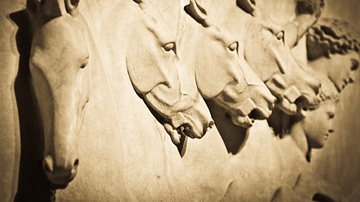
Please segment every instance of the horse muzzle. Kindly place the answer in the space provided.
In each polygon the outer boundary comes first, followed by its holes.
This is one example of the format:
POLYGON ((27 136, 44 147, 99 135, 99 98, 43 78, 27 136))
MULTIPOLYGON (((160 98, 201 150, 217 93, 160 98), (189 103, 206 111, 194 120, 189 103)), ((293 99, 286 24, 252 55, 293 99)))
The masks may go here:
POLYGON ((77 168, 79 164, 79 160, 77 159, 76 159, 70 163, 69 164, 70 161, 66 163, 61 163, 54 161, 52 157, 48 155, 44 158, 43 163, 43 168, 49 180, 52 184, 59 185, 66 185, 72 181, 75 177, 77 173, 77 168))

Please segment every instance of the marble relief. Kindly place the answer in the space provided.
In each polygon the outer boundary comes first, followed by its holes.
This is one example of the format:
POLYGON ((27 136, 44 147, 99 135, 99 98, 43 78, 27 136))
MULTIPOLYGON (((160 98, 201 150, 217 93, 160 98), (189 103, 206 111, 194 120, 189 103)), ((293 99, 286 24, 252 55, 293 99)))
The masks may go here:
POLYGON ((239 45, 239 41, 213 20, 208 18, 206 10, 199 5, 196 1, 190 1, 188 5, 184 7, 186 13, 192 17, 198 24, 196 26, 193 22, 189 22, 189 17, 184 17, 187 24, 185 30, 181 33, 180 54, 182 54, 182 58, 186 58, 186 64, 194 69, 195 79, 200 93, 206 99, 213 99, 221 106, 230 112, 233 123, 244 127, 250 127, 255 119, 266 119, 271 113, 275 100, 258 76, 249 67, 247 63, 238 58, 239 45), (198 33, 196 39, 193 32, 198 33))
POLYGON ((196 89, 195 82, 193 85, 185 84, 188 79, 185 75, 180 75, 185 68, 177 56, 177 47, 174 36, 167 31, 168 28, 164 20, 155 7, 150 1, 137 1, 142 11, 139 21, 135 21, 131 40, 128 45, 129 46, 126 57, 127 67, 130 79, 136 91, 141 94, 149 105, 165 119, 164 128, 172 138, 173 142, 178 143, 180 142, 178 135, 185 135, 194 138, 201 138, 213 125, 210 114, 201 98, 196 89))
POLYGON ((82 126, 85 111, 85 107, 90 97, 90 70, 88 70, 88 64, 91 59, 88 43, 88 40, 92 40, 85 20, 77 10, 78 2, 68 1, 48 1, 44 2, 34 1, 28 1, 27 7, 33 22, 33 36, 29 61, 31 76, 31 81, 39 108, 42 122, 44 138, 44 155, 43 166, 47 176, 52 183, 60 185, 66 184, 73 180, 77 173, 77 169, 79 162, 76 146, 79 132, 82 126))
MULTIPOLYGON (((334 136, 334 118, 336 115, 336 105, 339 101, 339 95, 344 88, 349 84, 355 81, 355 74, 358 68, 359 62, 359 43, 356 37, 357 33, 350 28, 349 23, 343 20, 328 18, 323 18, 310 28, 306 35, 307 55, 309 60, 308 65, 315 70, 317 76, 321 81, 321 88, 315 105, 308 107, 302 107, 296 116, 286 116, 279 114, 276 115, 277 121, 282 120, 281 129, 277 131, 284 137, 288 135, 293 139, 302 155, 309 163, 311 160, 311 153, 312 149, 318 149, 324 147, 329 137, 334 136)), ((306 199, 307 200, 315 200, 320 197, 332 201, 338 201, 343 200, 338 187, 334 186, 330 188, 322 179, 317 179, 316 176, 309 167, 304 167, 303 171, 299 174, 299 178, 295 185, 286 191, 283 188, 278 190, 274 197, 274 201, 282 201, 306 199), (312 177, 317 182, 310 182, 312 177)))
MULTIPOLYGON (((354 99, 360 99, 356 92, 360 49, 359 35, 354 27, 345 20, 327 17, 327 2, 323 0, 270 0, 126 0, 122 1, 36 0, 18 0, 0 2, 1 22, 10 22, 0 29, 1 56, 6 56, 1 64, 7 78, 5 87, 0 89, 0 104, 12 103, 11 113, 2 104, 0 141, 13 143, 0 148, 5 155, 0 160, 5 167, 0 183, 4 187, 0 193, 5 201, 277 201, 341 201, 346 198, 344 188, 331 182, 312 166, 313 150, 341 144, 330 140, 336 137, 335 123, 338 106, 345 91, 353 92, 354 99), (307 61, 301 61, 299 52, 305 54, 307 61), (14 95, 7 99, 9 88, 14 95), (284 16, 280 21, 273 16, 284 16)), ((316 158, 324 158, 320 152, 316 158)))

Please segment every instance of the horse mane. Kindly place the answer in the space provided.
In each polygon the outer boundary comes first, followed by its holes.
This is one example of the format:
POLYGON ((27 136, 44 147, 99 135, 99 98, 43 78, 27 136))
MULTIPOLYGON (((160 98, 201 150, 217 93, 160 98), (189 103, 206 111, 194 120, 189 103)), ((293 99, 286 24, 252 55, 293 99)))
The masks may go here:
POLYGON ((69 0, 51 1, 27 0, 26 3, 26 10, 28 13, 33 22, 35 22, 39 20, 40 19, 47 21, 54 18, 61 16, 64 14, 64 10, 62 10, 62 6, 59 4, 64 4, 65 9, 66 13, 71 14, 69 15, 76 16, 78 13, 77 8, 80 0, 69 0))
POLYGON ((252 7, 250 3, 252 3, 253 5, 257 5, 256 4, 255 0, 237 0, 236 2, 237 6, 238 6, 247 13, 252 15, 254 11, 253 6, 252 7))

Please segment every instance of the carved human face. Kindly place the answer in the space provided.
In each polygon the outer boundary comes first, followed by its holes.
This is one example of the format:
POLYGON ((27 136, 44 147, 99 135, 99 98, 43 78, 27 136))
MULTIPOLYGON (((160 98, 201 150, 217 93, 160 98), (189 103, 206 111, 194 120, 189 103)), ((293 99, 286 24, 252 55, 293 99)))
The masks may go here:
POLYGON ((335 86, 338 92, 340 92, 350 83, 355 82, 355 74, 357 71, 359 64, 359 55, 356 51, 352 51, 345 54, 331 54, 330 57, 322 57, 312 62, 311 66, 313 66, 315 71, 327 76, 332 82, 335 86))
POLYGON ((353 51, 344 55, 340 54, 336 54, 332 55, 331 56, 329 64, 325 67, 323 68, 327 68, 327 71, 329 79, 333 82, 339 92, 344 89, 346 85, 355 81, 355 74, 358 68, 359 64, 359 55, 357 52, 353 51))
POLYGON ((314 148, 322 148, 324 145, 330 134, 334 132, 333 127, 333 119, 335 115, 335 101, 326 101, 321 103, 317 109, 306 111, 306 117, 303 119, 301 121, 303 132, 305 133, 307 141, 308 141, 309 147, 314 148))

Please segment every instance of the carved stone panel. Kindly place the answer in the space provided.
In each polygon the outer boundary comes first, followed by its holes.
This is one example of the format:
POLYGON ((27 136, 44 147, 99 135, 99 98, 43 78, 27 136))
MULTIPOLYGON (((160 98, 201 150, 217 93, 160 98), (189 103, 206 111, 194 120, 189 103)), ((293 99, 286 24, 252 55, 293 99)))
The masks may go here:
POLYGON ((349 0, 339 2, 324 0, 128 0, 87 1, 70 0, 0 0, 0 127, 1 201, 359 201, 360 195, 358 150, 359 137, 359 64, 358 5, 349 0))

